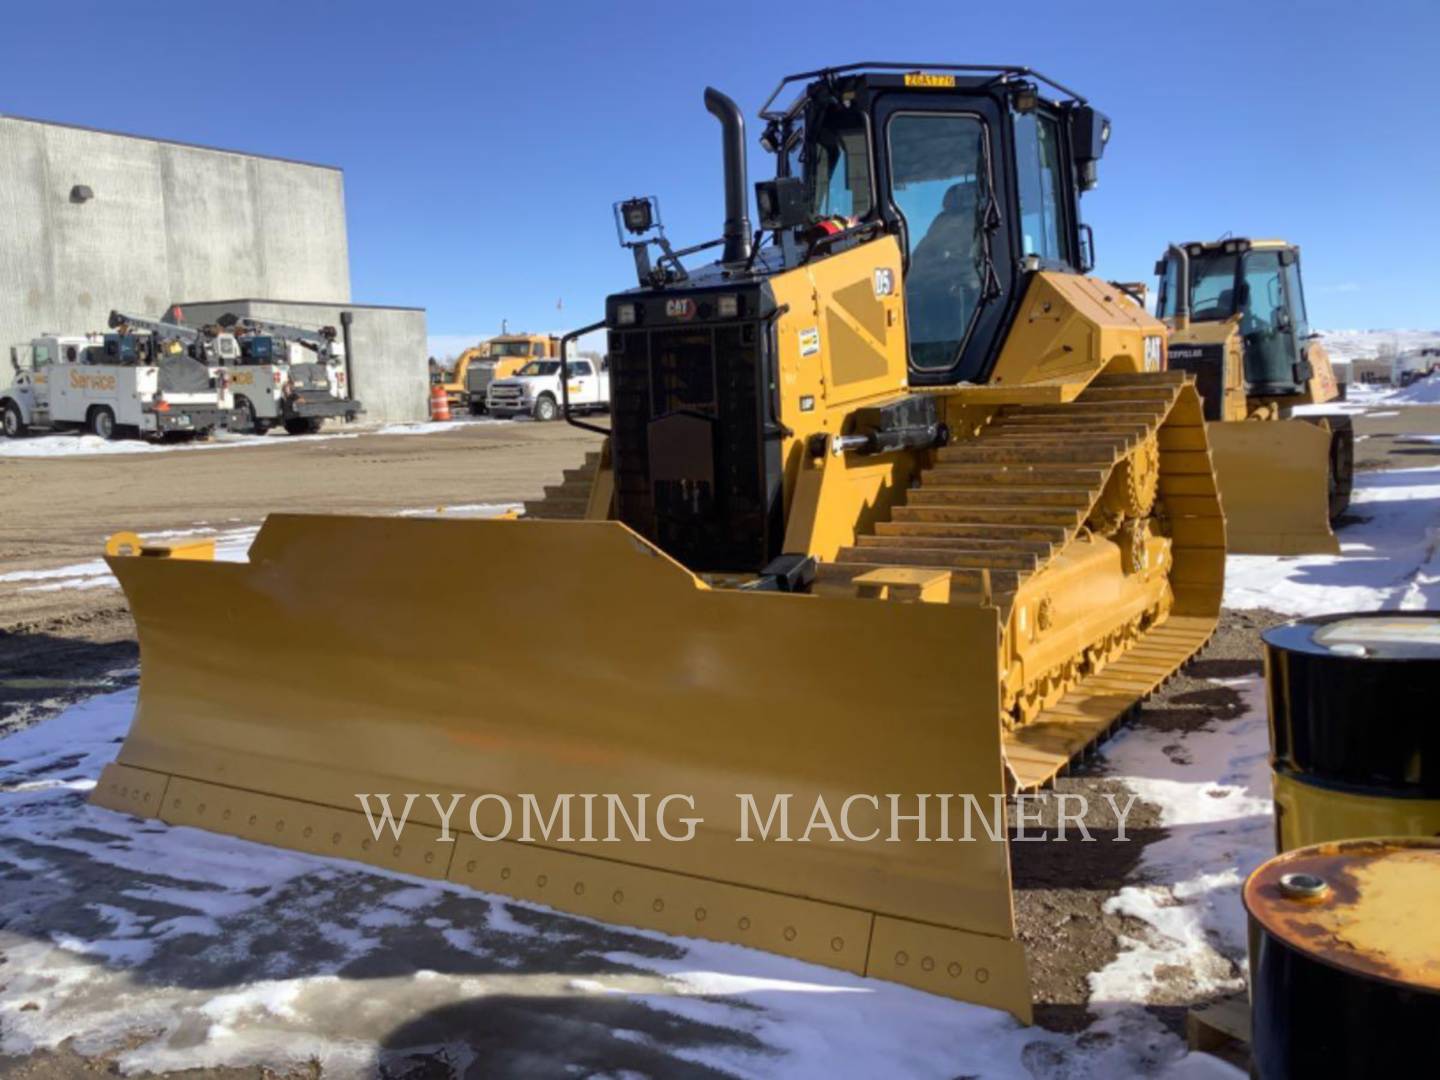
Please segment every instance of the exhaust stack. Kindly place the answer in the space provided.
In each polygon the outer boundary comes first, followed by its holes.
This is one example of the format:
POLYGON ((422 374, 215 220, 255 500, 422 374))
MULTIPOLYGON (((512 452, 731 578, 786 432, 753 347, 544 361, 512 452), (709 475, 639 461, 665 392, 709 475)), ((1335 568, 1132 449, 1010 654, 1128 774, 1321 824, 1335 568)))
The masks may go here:
POLYGON ((704 93, 705 107, 721 122, 724 169, 725 203, 723 263, 741 263, 749 260, 751 253, 751 226, 748 216, 747 174, 743 115, 734 101, 714 88, 707 87, 704 93))
POLYGON ((1176 330, 1186 330, 1190 324, 1190 264, 1188 252, 1180 245, 1171 243, 1168 248, 1166 256, 1174 259, 1177 265, 1176 290, 1177 294, 1174 321, 1176 330))

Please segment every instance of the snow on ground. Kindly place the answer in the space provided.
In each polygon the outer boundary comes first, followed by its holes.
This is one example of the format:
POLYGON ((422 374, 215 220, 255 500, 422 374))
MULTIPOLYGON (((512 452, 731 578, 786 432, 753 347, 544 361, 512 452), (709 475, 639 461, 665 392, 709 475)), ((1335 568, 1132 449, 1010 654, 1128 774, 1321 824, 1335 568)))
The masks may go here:
POLYGON ((391 435, 425 435, 456 430, 474 425, 507 422, 487 417, 467 417, 444 422, 393 423, 370 428, 324 431, 314 435, 290 436, 277 430, 261 435, 220 432, 209 439, 184 442, 154 442, 137 438, 106 440, 90 434, 60 433, 39 434, 19 439, 0 439, 0 458, 48 458, 96 455, 179 452, 283 445, 288 440, 300 440, 307 445, 319 442, 357 438, 364 434, 391 435))
POLYGON ((1319 404, 1297 406, 1291 411, 1297 416, 1337 413, 1352 415, 1365 415, 1371 418, 1395 417, 1401 415, 1394 407, 1414 405, 1440 404, 1440 377, 1430 377, 1403 388, 1390 385, 1352 382, 1349 386, 1345 400, 1337 400, 1319 404))
POLYGON ((1384 404, 1411 405, 1431 405, 1440 404, 1440 375, 1431 375, 1408 386, 1394 390, 1383 399, 1384 404))
POLYGON ((1355 477, 1355 487, 1348 515, 1357 520, 1340 528, 1341 555, 1275 556, 1232 555, 1227 559, 1224 606, 1233 609, 1264 608, 1296 616, 1365 609, 1415 610, 1440 607, 1440 467, 1358 472, 1355 477))
POLYGON ((742 948, 610 927, 491 896, 100 810, 83 802, 128 726, 136 690, 95 697, 0 743, 0 947, 7 960, 0 996, 0 1054, 23 1054, 72 1039, 78 1053, 111 1053, 122 1072, 262 1063, 282 1067, 318 1062, 327 1077, 373 1076, 379 1064, 405 1062, 422 1049, 463 1068, 477 1046, 494 1072, 675 1074, 680 1067, 746 1077, 984 1077, 1239 1076, 1214 1060, 1184 1053, 1177 1039, 1148 1030, 1133 1038, 1109 1039, 1024 1028, 1004 1014, 742 948))
POLYGON ((1120 1031, 1156 1022, 1133 1006, 1140 1004, 1182 1004, 1244 990, 1246 921, 1239 893, 1248 874, 1274 853, 1264 679, 1254 677, 1220 681, 1234 692, 1237 718, 1185 733, 1134 727, 1107 745, 1103 753, 1108 768, 1144 801, 1160 807, 1160 823, 1168 834, 1144 848, 1136 880, 1107 902, 1107 911, 1139 920, 1144 932, 1121 940, 1122 953, 1106 967, 1091 975, 1091 1006, 1102 1017, 1096 1028, 1120 1031))

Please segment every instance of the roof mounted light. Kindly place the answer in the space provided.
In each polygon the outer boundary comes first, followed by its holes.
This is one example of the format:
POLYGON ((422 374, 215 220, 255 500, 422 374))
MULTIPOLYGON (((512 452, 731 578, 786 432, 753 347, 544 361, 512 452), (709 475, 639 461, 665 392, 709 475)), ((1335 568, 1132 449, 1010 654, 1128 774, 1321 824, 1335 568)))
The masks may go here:
POLYGON ((655 197, 643 196, 625 200, 619 203, 616 208, 617 222, 623 230, 637 236, 645 234, 653 228, 659 216, 658 209, 658 201, 655 197))

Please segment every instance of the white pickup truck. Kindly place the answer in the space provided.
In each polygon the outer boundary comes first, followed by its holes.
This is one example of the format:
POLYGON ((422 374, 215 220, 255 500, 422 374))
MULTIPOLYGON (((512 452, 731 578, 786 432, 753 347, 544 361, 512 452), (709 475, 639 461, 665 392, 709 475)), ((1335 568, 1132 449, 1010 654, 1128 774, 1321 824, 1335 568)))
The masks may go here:
MULTIPOLYGON (((496 418, 512 417, 524 413, 542 421, 555 420, 561 413, 560 359, 539 359, 530 362, 514 375, 493 381, 487 390, 487 411, 496 418)), ((608 410, 610 403, 609 372, 603 361, 599 371, 590 359, 572 359, 566 363, 568 396, 572 411, 583 413, 608 410)))
POLYGON ((154 438, 167 435, 200 436, 231 425, 235 417, 231 395, 223 380, 172 344, 163 346, 149 335, 110 334, 82 336, 47 335, 12 350, 13 377, 9 386, 0 389, 0 431, 14 439, 33 429, 83 429, 108 440, 130 433, 154 438))

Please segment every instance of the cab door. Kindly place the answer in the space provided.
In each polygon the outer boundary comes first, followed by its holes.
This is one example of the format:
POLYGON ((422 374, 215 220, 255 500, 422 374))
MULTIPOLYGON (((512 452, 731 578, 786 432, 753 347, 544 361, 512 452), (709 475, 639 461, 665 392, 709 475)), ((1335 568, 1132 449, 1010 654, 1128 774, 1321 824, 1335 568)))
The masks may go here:
POLYGON ((592 364, 587 360, 576 360, 567 364, 567 393, 572 404, 593 404, 598 400, 596 379, 592 364))
POLYGON ((882 94, 873 116, 882 217, 893 223, 901 241, 911 384, 939 384, 983 380, 994 361, 1017 289, 1011 236, 1019 229, 1010 210, 1009 114, 990 94, 956 95, 901 91, 882 94))
POLYGON ((1251 395, 1292 395, 1300 392, 1309 374, 1302 372, 1297 325, 1282 274, 1282 251, 1274 249, 1252 249, 1244 256, 1237 305, 1244 348, 1246 382, 1251 395))

